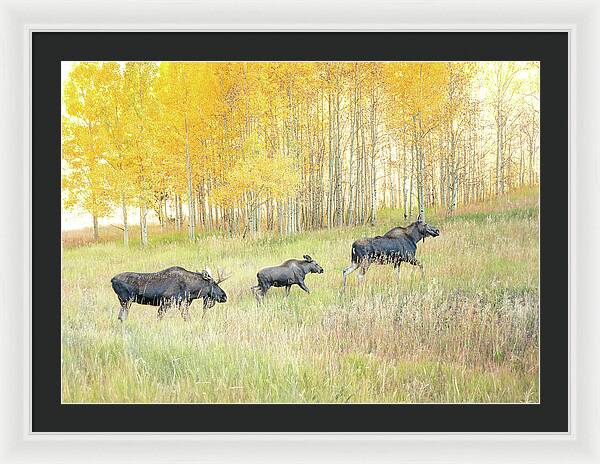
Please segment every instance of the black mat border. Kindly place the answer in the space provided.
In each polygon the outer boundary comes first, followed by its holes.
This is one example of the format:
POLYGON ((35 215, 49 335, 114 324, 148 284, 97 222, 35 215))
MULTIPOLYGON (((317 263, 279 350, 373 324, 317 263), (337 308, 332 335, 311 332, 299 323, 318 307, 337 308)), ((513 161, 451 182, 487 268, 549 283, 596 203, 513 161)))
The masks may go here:
POLYGON ((34 432, 383 432, 566 432, 568 428, 568 158, 568 33, 265 33, 33 32, 32 37, 33 134, 33 222, 32 427, 34 432), (61 60, 287 60, 291 61, 314 60, 541 60, 541 180, 541 300, 541 404, 537 405, 144 405, 60 405, 60 64, 61 60))

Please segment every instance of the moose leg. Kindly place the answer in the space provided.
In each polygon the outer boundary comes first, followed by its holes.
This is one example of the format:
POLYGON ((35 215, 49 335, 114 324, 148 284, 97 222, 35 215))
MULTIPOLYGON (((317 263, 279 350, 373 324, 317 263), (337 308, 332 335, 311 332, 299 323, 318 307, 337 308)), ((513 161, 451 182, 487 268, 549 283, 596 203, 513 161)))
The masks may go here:
POLYGON ((260 290, 260 286, 256 285, 257 286, 253 286, 250 288, 252 292, 257 300, 259 299, 258 293, 260 290))
POLYGON ((132 301, 128 300, 119 299, 121 306, 121 308, 119 312, 118 319, 122 322, 127 319, 129 307, 131 306, 131 302, 132 301))
POLYGON ((407 261, 411 264, 420 268, 421 274, 423 277, 424 271, 423 266, 421 262, 415 258, 414 257, 407 261))
POLYGON ((261 290, 260 286, 257 285, 257 286, 250 287, 258 303, 260 303, 262 299, 261 290))
POLYGON ((358 277, 360 282, 362 282, 363 279, 370 265, 371 264, 367 261, 365 260, 360 263, 360 268, 358 277))
POLYGON ((251 288, 254 294, 256 299, 259 304, 262 303, 263 300, 269 288, 270 287, 265 287, 261 285, 258 285, 251 288))
POLYGON ((397 278, 400 279, 400 274, 401 267, 400 269, 401 263, 399 262, 395 264, 394 267, 396 274, 397 278))
POLYGON ((167 311, 167 307, 166 307, 165 303, 161 303, 159 306, 157 314, 157 320, 160 321, 162 320, 164 316, 167 311))
POLYGON ((288 297, 290 292, 291 286, 289 285, 285 287, 285 296, 288 297))
POLYGON ((189 307, 189 303, 187 302, 183 302, 180 306, 182 318, 187 322, 191 321, 190 320, 189 307))
POLYGON ((357 263, 351 263, 350 265, 345 268, 342 272, 342 290, 345 289, 347 276, 353 272, 358 268, 359 264, 357 263))
POLYGON ((259 304, 262 304, 264 300, 265 295, 266 297, 267 290, 262 288, 258 290, 257 295, 257 299, 259 304))
POLYGON ((310 294, 310 291, 302 279, 298 283, 298 285, 301 289, 310 294))

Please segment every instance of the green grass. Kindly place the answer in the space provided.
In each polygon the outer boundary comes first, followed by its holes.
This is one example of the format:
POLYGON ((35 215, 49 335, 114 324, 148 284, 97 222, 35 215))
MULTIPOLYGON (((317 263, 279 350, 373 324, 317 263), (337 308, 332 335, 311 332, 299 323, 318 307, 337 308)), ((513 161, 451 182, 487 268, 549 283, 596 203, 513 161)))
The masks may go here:
POLYGON ((399 211, 381 210, 378 225, 308 232, 286 239, 262 238, 256 240, 205 236, 192 244, 174 232, 153 237, 147 250, 134 245, 127 249, 117 242, 64 248, 62 283, 62 402, 538 402, 539 292, 538 191, 530 190, 458 211, 451 218, 437 211, 428 212, 428 222, 439 227, 442 235, 419 244, 418 257, 424 263, 425 275, 405 264, 398 279, 390 266, 373 266, 360 286, 354 273, 349 278, 346 294, 340 295, 341 271, 349 262, 351 241, 362 236, 375 235, 404 222, 399 211), (154 271, 176 264, 193 270, 222 267, 234 273, 222 286, 228 294, 228 303, 215 305, 202 320, 200 302, 191 305, 192 322, 186 323, 174 309, 160 322, 156 322, 156 307, 134 305, 125 324, 117 321, 118 301, 110 285, 110 277, 122 271, 154 271), (258 268, 309 253, 326 271, 305 279, 312 292, 309 296, 295 286, 286 300, 281 289, 271 290, 260 308, 250 291, 258 268))

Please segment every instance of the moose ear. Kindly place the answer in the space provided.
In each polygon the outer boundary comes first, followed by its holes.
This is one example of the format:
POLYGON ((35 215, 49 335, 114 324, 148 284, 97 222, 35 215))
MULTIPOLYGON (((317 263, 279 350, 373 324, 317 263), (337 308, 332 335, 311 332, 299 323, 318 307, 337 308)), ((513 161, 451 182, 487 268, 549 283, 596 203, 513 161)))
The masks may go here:
POLYGON ((416 222, 422 223, 423 222, 423 218, 421 213, 419 213, 417 217, 416 222))
POLYGON ((313 261, 311 257, 308 255, 304 255, 303 257, 307 262, 311 262, 313 261))
POLYGON ((209 273, 205 270, 203 270, 201 274, 201 277, 205 280, 210 281, 211 279, 211 277, 209 273))

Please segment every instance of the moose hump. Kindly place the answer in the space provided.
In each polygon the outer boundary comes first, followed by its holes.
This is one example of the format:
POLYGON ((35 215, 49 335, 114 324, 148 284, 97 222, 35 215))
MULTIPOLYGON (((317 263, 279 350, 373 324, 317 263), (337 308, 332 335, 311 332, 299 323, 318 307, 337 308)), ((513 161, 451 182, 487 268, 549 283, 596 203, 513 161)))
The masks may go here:
POLYGON ((418 220, 406 227, 399 226, 391 229, 382 236, 358 239, 352 244, 351 253, 351 264, 342 271, 342 289, 346 287, 346 277, 360 267, 360 277, 364 276, 371 264, 393 264, 397 271, 401 263, 405 262, 422 267, 421 263, 416 259, 417 243, 426 237, 431 236, 435 237, 439 235, 439 229, 429 225, 420 220, 418 220))

